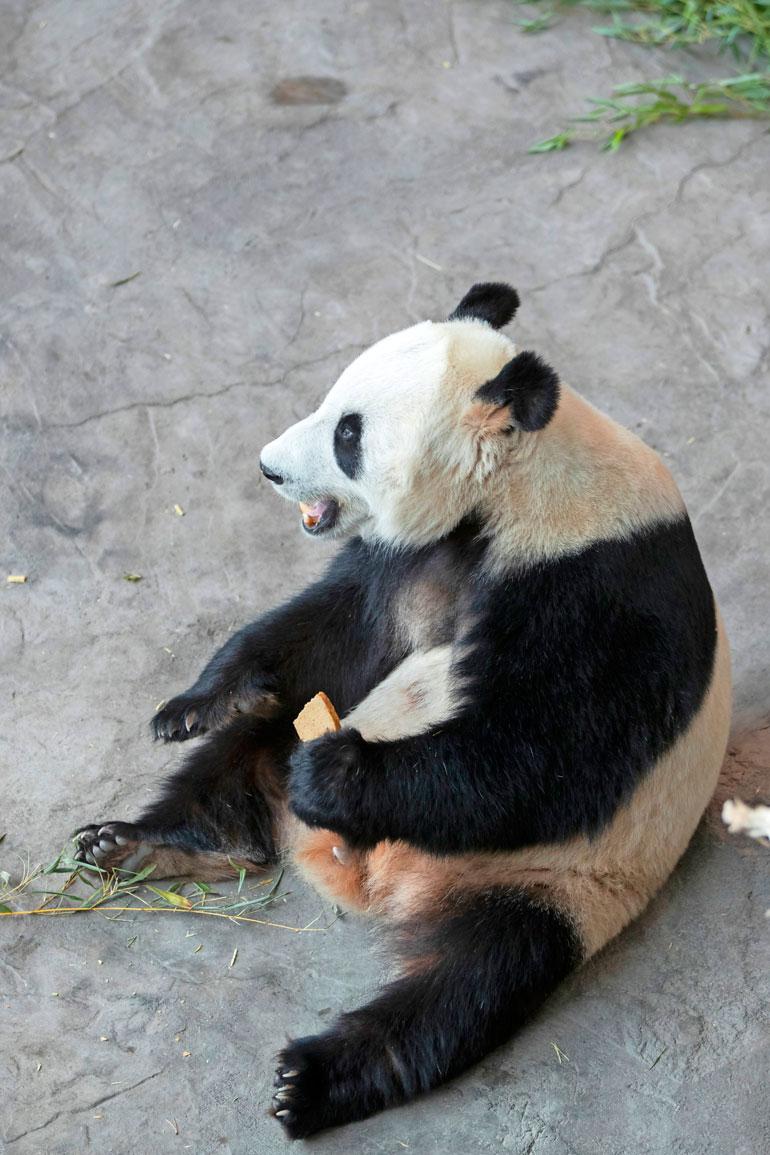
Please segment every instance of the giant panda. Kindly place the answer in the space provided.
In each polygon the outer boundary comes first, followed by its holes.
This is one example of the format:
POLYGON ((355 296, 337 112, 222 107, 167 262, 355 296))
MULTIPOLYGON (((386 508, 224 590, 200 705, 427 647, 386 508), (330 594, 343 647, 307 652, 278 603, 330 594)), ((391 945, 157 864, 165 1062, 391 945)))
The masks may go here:
POLYGON ((680 858, 713 791, 726 745, 730 713, 729 646, 683 502, 669 472, 651 448, 585 401, 533 352, 519 351, 501 331, 517 311, 518 294, 506 284, 475 284, 446 321, 419 323, 378 342, 347 367, 319 408, 262 449, 260 469, 278 494, 303 507, 307 535, 344 541, 323 578, 227 641, 188 691, 170 700, 154 717, 155 736, 170 742, 204 736, 155 802, 134 822, 97 823, 78 831, 79 858, 107 867, 155 864, 155 874, 223 877, 235 863, 254 869, 288 854, 317 886, 342 905, 377 917, 390 934, 400 970, 370 1004, 340 1017, 325 1033, 292 1041, 280 1055, 272 1112, 293 1139, 364 1117, 427 1091, 466 1069, 510 1037, 568 973, 597 952, 646 906, 680 858), (343 716, 340 731, 300 746, 291 727, 298 710, 323 689, 343 716))

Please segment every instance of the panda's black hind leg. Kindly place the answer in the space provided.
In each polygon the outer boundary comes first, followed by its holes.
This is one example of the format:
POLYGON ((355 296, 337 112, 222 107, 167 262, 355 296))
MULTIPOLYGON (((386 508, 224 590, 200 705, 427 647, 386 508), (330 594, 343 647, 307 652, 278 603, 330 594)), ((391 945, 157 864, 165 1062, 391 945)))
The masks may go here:
POLYGON ((86 824, 75 833, 76 859, 110 870, 135 871, 152 864, 156 878, 191 874, 202 879, 221 878, 233 873, 233 864, 255 870, 277 857, 277 833, 284 804, 285 761, 290 743, 275 725, 270 733, 255 719, 240 718, 209 737, 188 756, 180 770, 169 779, 160 797, 133 822, 113 821, 86 824))
POLYGON ((117 872, 125 877, 151 866, 153 879, 192 876, 201 881, 219 880, 237 874, 240 867, 253 872, 268 864, 268 859, 257 858, 253 851, 247 855, 233 847, 229 852, 185 845, 185 832, 168 832, 146 829, 133 823, 109 822, 102 824, 92 824, 75 833, 73 837, 77 847, 74 856, 75 861, 95 865, 106 872, 117 872))
POLYGON ((272 1111, 291 1139, 305 1138, 320 1130, 358 1120, 411 1099, 459 1074, 503 1042, 522 1024, 580 959, 581 949, 576 933, 561 913, 519 891, 501 887, 470 895, 452 911, 432 912, 400 930, 407 973, 384 989, 369 1005, 341 1017, 326 1033, 293 1041, 280 1053, 272 1111))

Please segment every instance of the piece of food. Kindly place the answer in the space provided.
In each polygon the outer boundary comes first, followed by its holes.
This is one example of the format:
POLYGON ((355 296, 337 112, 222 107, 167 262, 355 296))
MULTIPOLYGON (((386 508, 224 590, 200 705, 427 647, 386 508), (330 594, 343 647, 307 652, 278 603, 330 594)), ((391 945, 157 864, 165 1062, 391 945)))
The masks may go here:
POLYGON ((294 722, 294 727, 301 741, 309 741, 322 736, 323 734, 339 730, 341 726, 339 716, 327 695, 320 691, 305 705, 294 722))
POLYGON ((27 575, 20 575, 12 574, 7 576, 7 582, 11 584, 23 584, 27 582, 27 575))

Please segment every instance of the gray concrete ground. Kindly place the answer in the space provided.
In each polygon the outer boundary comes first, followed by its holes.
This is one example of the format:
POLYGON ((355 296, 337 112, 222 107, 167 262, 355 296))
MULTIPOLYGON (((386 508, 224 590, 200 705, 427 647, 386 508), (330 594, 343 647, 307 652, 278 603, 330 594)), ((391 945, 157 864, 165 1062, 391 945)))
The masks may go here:
MULTIPOLYGON (((178 755, 150 744, 146 724, 158 700, 184 687, 231 628, 303 584, 325 560, 256 474, 258 448, 317 401, 346 362, 372 340, 415 319, 443 316, 475 278, 510 278, 523 294, 517 337, 549 358, 575 386, 658 447, 681 482, 734 644, 738 730, 732 766, 746 798, 768 788, 768 616, 770 467, 768 127, 750 122, 659 129, 612 157, 585 146, 546 158, 525 150, 613 83, 672 70, 671 59, 588 35, 591 17, 572 13, 552 32, 524 38, 508 0, 285 0, 281 3, 187 0, 5 0, 0 10, 0 352, 2 573, 28 573, 28 584, 2 587, 2 866, 16 871, 15 851, 49 859, 79 821, 132 814, 178 755)), ((184 1151, 271 1155, 287 1145, 267 1116, 274 1051, 288 1033, 311 1032, 370 992, 382 971, 365 926, 333 914, 294 877, 274 917, 297 927, 319 916, 325 930, 302 933, 171 916, 0 921, 0 1135, 9 1154, 184 1151)), ((529 1030, 464 1078, 421 1102, 315 1141, 318 1153, 528 1152, 533 1155, 768 1152, 768 855, 759 847, 719 836, 714 822, 702 828, 678 873, 641 921, 558 994, 529 1030)))

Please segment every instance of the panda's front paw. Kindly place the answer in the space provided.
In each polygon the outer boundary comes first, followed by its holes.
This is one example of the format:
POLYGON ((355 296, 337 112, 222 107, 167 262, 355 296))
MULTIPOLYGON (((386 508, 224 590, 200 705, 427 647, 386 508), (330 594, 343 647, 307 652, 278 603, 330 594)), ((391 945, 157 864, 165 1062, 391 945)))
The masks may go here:
POLYGON ((167 741, 183 741, 206 733, 209 728, 210 701, 188 693, 175 697, 163 704, 152 718, 151 725, 155 738, 167 741))
POLYGON ((173 698, 162 706, 153 717, 151 724, 154 736, 165 741, 184 741, 220 728, 237 715, 247 714, 266 719, 277 711, 278 700, 274 692, 260 678, 246 677, 206 694, 196 693, 194 689, 173 698))
POLYGON ((356 829, 357 821, 361 816, 366 744, 357 730, 344 729, 338 732, 298 745, 291 758, 288 789, 291 808, 298 817, 308 825, 333 829, 361 844, 362 832, 356 829))

